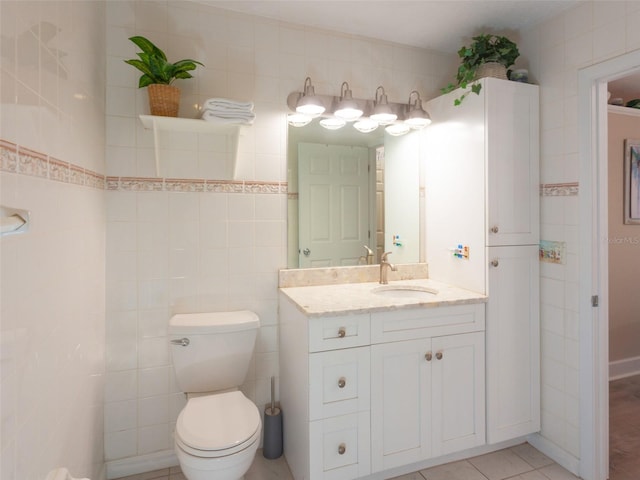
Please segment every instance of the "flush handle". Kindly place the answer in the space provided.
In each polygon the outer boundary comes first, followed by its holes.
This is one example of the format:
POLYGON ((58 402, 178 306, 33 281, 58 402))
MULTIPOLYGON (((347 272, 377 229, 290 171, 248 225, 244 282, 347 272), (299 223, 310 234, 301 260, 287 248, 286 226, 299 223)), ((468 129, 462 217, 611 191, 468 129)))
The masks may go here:
POLYGON ((346 386, 346 379, 345 377, 341 377, 338 381, 338 387, 342 389, 343 388, 346 386))
POLYGON ((346 444, 342 443, 341 443, 338 448, 338 452, 341 456, 342 455, 346 452, 346 444))
POLYGON ((190 344, 190 340, 189 339, 185 337, 186 338, 172 340, 169 342, 173 345, 178 345, 184 347, 188 346, 190 344))
POLYGON ((338 331, 338 337, 340 338, 344 338, 346 335, 346 331, 345 327, 340 327, 338 331))

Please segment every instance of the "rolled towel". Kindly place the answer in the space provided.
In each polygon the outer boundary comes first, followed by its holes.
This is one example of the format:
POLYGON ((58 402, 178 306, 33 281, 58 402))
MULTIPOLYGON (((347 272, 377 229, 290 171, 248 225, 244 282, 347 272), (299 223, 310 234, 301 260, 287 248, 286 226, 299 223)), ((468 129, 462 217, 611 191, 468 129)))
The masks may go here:
POLYGON ((223 98, 210 98, 205 101, 202 107, 203 110, 210 109, 215 107, 238 108, 242 109, 253 110, 254 106, 253 102, 241 102, 223 98))
POLYGON ((255 118, 255 114, 251 117, 239 117, 237 116, 229 118, 226 118, 215 115, 213 112, 207 110, 202 113, 202 119, 209 122, 223 124, 228 124, 251 125, 255 118))

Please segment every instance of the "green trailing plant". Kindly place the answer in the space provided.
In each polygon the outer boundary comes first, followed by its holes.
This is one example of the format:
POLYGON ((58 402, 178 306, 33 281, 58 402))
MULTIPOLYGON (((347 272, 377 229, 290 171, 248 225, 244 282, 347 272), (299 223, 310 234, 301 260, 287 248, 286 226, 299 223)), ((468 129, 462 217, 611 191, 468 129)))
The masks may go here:
POLYGON ((193 76, 188 72, 195 69, 199 65, 205 66, 201 63, 191 59, 186 59, 173 63, 168 62, 165 53, 150 41, 142 36, 133 36, 128 39, 138 46, 143 51, 136 54, 140 59, 135 59, 125 60, 126 63, 140 70, 144 74, 140 77, 138 87, 140 88, 145 87, 151 84, 164 84, 169 85, 176 79, 187 79, 193 76))
POLYGON ((477 70, 480 65, 490 62, 496 62, 501 64, 508 68, 513 64, 520 54, 516 44, 504 36, 500 36, 489 34, 483 34, 472 38, 473 42, 468 46, 464 46, 458 51, 458 55, 461 59, 461 63, 458 69, 456 77, 456 83, 452 83, 441 89, 442 93, 448 93, 458 88, 466 89, 470 84, 470 89, 454 100, 454 105, 460 105, 464 98, 470 93, 479 94, 483 85, 476 81, 477 70))

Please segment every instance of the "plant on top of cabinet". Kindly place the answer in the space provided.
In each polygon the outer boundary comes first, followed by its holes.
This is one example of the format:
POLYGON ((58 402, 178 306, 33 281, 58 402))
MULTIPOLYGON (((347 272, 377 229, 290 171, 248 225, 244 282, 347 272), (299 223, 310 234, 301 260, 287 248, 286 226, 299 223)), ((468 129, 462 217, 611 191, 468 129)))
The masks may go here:
MULTIPOLYGON (((468 46, 463 46, 458 52, 461 62, 456 75, 456 84, 452 83, 441 89, 442 93, 448 93, 459 87, 465 89, 471 84, 471 92, 478 94, 483 86, 475 80, 486 77, 491 77, 507 79, 506 70, 513 64, 520 54, 516 44, 504 36, 484 34, 472 38, 473 42, 468 46)), ((453 101, 456 106, 460 104, 469 92, 469 90, 453 101)))
POLYGON ((177 117, 179 107, 180 89, 170 84, 176 79, 187 79, 192 77, 189 71, 195 70, 198 65, 205 66, 196 60, 185 59, 172 63, 168 62, 165 53, 149 40, 141 36, 133 36, 128 39, 138 46, 142 51, 137 54, 139 59, 124 60, 127 64, 131 65, 143 73, 139 80, 138 88, 148 87, 151 115, 177 117))

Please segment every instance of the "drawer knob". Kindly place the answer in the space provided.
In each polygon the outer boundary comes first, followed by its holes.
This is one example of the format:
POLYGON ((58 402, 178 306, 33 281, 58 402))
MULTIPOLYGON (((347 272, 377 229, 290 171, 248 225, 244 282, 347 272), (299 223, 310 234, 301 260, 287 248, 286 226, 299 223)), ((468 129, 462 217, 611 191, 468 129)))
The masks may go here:
POLYGON ((432 359, 432 352, 427 352, 425 355, 426 362, 427 361, 431 361, 432 359))
POLYGON ((338 331, 338 337, 340 338, 344 338, 346 335, 346 331, 345 327, 340 327, 338 331))
POLYGON ((495 259, 491 261, 491 266, 496 267, 500 266, 499 265, 499 260, 497 259, 495 259))
POLYGON ((346 445, 343 443, 341 443, 338 448, 338 452, 341 456, 342 455, 346 452, 346 445))
POLYGON ((443 357, 443 352, 437 352, 436 354, 436 358, 437 360, 441 360, 443 357))
POLYGON ((491 230, 490 228, 491 233, 496 234, 499 232, 499 228, 496 224, 496 226, 491 227, 491 230))
POLYGON ((346 379, 345 377, 341 377, 338 381, 338 384, 339 388, 344 388, 346 385, 346 379))

